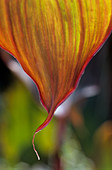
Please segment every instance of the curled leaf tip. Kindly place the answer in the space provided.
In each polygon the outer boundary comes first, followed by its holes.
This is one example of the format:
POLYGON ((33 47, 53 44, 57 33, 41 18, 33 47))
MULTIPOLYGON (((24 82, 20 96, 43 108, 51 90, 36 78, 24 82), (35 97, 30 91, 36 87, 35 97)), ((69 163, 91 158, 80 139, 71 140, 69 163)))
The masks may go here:
POLYGON ((48 115, 46 119, 36 130, 33 136, 32 142, 33 148, 35 152, 38 159, 39 161, 40 159, 40 157, 35 147, 34 141, 35 137, 35 135, 49 124, 54 114, 54 112, 55 111, 51 110, 48 115))
POLYGON ((40 157, 36 149, 35 150, 35 146, 34 141, 36 133, 34 133, 32 141, 33 148, 35 152, 38 159, 39 161, 40 159, 40 157))

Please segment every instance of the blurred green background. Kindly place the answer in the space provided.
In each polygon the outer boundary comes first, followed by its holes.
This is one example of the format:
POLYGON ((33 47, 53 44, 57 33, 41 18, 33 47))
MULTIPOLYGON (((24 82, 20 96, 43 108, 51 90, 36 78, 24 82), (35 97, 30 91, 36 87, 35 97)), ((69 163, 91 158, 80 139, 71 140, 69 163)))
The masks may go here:
POLYGON ((35 144, 41 158, 42 160, 38 161, 32 147, 32 141, 33 135, 36 129, 47 117, 47 113, 40 103, 37 89, 32 81, 22 70, 17 61, 4 51, 0 50, 0 170, 66 170, 112 170, 112 37, 111 35, 103 47, 91 61, 87 67, 82 77, 78 87, 74 93, 66 102, 66 103, 60 106, 49 125, 35 136, 35 144))

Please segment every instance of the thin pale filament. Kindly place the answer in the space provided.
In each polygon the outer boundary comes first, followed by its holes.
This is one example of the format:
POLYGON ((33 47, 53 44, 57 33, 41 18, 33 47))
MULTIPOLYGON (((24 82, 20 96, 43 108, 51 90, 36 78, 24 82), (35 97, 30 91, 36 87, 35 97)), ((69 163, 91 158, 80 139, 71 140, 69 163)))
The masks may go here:
POLYGON ((49 124, 53 116, 54 112, 55 111, 50 111, 47 118, 46 119, 42 124, 38 127, 33 136, 32 142, 33 148, 35 152, 38 159, 39 161, 40 159, 40 157, 35 147, 34 141, 35 137, 35 135, 49 124))

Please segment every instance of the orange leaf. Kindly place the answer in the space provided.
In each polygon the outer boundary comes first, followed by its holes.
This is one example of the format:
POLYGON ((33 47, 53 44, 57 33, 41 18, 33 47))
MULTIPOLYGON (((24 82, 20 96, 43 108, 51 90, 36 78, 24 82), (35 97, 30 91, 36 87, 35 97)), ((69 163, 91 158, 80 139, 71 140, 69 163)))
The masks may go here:
POLYGON ((40 97, 42 102, 44 106, 47 110, 49 114, 47 118, 43 124, 36 130, 36 133, 47 125, 51 119, 55 110, 73 91, 75 89, 81 75, 86 66, 92 57, 101 46, 109 35, 112 30, 112 0, 30 0, 0 0, 0 46, 4 49, 11 53, 20 63, 25 71, 35 82, 38 87, 40 93, 40 97))

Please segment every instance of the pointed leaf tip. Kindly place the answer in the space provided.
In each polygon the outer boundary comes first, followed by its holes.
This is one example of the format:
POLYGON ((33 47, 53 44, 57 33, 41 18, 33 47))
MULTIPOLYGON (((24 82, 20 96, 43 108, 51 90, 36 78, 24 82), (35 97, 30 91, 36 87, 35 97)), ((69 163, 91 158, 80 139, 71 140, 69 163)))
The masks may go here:
POLYGON ((33 149, 35 152, 38 159, 39 161, 40 159, 40 157, 36 149, 35 148, 34 140, 35 138, 36 133, 35 131, 32 141, 33 149))
POLYGON ((34 138, 35 140, 35 135, 49 124, 53 116, 54 112, 54 110, 51 110, 48 115, 46 119, 36 130, 33 136, 32 142, 33 148, 35 152, 38 159, 39 161, 40 159, 39 154, 38 153, 36 149, 35 150, 34 138))

